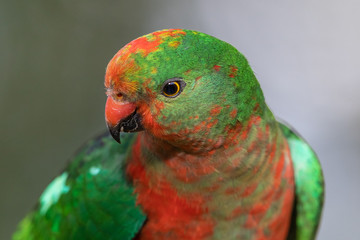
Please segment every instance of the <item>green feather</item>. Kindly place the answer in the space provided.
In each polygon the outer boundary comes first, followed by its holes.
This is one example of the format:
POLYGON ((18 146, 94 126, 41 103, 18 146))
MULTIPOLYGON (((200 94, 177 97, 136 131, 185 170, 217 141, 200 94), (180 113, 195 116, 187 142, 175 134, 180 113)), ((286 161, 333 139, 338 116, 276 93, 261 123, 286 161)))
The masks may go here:
POLYGON ((295 202, 293 214, 292 225, 290 230, 289 239, 304 240, 315 239, 316 234, 320 220, 324 198, 324 181, 320 163, 315 153, 307 143, 296 133, 287 126, 283 124, 279 124, 288 142, 290 149, 293 163, 295 182, 295 202))
POLYGON ((145 217, 140 208, 136 206, 132 186, 128 184, 123 174, 123 165, 128 147, 132 143, 133 134, 123 134, 124 144, 120 145, 108 136, 102 136, 90 142, 75 156, 70 164, 63 173, 52 181, 41 196, 37 207, 20 223, 18 231, 13 235, 13 240, 70 239, 132 239, 143 225, 145 217))

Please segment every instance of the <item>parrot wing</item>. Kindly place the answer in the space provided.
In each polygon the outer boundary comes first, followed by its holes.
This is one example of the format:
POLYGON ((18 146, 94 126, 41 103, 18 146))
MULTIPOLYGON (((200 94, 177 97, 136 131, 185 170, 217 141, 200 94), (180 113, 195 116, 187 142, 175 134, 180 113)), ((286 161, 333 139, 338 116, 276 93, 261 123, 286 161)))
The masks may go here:
POLYGON ((279 123, 280 126, 288 142, 290 148, 294 171, 295 185, 295 199, 290 230, 288 237, 289 240, 306 240, 315 239, 316 233, 319 225, 324 199, 324 181, 320 163, 315 153, 304 139, 292 129, 283 123, 279 123))
POLYGON ((73 158, 71 162, 62 174, 54 179, 47 187, 41 196, 37 205, 33 211, 23 219, 13 237, 14 240, 69 239, 133 239, 141 228, 146 218, 141 209, 136 204, 136 198, 133 193, 133 188, 125 179, 123 167, 129 146, 134 138, 134 134, 124 134, 120 137, 124 139, 123 144, 119 145, 107 134, 99 137, 85 145, 73 158))

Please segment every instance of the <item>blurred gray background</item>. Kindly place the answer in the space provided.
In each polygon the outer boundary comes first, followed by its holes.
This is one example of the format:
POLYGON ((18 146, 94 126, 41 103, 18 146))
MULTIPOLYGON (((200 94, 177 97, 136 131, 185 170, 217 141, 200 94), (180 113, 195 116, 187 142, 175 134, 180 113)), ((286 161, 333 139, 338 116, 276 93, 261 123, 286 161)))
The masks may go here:
POLYGON ((274 113, 293 125, 308 141, 318 154, 323 166, 326 182, 326 203, 318 239, 359 239, 360 233, 360 123, 360 68, 359 64, 360 48, 360 2, 348 0, 340 1, 286 1, 186 0, 178 1, 172 0, 98 1, 88 0, 68 1, 64 0, 48 1, 43 0, 23 1, 0 1, 0 185, 1 189, 0 206, 0 239, 9 239, 18 222, 32 207, 44 188, 54 176, 58 174, 72 154, 83 142, 105 129, 104 116, 105 97, 103 83, 104 72, 108 61, 123 45, 135 38, 155 30, 167 28, 184 28, 198 30, 215 36, 232 44, 247 56, 261 84, 268 103, 274 113))

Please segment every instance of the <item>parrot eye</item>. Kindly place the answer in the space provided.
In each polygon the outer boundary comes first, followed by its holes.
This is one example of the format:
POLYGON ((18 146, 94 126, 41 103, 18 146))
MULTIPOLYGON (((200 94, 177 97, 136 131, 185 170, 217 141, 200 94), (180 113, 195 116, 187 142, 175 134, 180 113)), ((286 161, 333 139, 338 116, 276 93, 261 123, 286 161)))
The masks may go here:
POLYGON ((178 94, 180 90, 180 86, 178 82, 170 82, 168 83, 164 86, 163 91, 164 95, 168 97, 174 97, 178 94))
POLYGON ((162 94, 167 97, 172 98, 174 98, 178 96, 182 91, 186 84, 182 80, 181 78, 171 78, 173 79, 168 79, 163 85, 162 90, 162 94))

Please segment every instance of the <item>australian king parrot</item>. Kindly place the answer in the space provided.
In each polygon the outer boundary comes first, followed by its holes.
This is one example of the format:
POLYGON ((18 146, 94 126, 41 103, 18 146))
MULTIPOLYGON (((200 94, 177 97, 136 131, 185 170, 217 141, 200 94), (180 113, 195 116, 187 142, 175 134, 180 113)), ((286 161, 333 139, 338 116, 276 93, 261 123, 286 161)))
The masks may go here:
POLYGON ((168 29, 151 33, 133 40, 118 51, 108 64, 105 77, 106 96, 105 117, 108 131, 85 144, 72 159, 64 171, 52 181, 41 195, 35 208, 22 220, 13 236, 14 240, 28 239, 32 240, 85 239, 158 240, 162 239, 221 240, 241 239, 248 240, 278 240, 287 239, 306 240, 315 238, 320 219, 324 197, 324 184, 322 172, 317 156, 308 144, 290 127, 276 119, 266 104, 262 90, 246 58, 230 44, 201 32, 179 29, 168 29))

